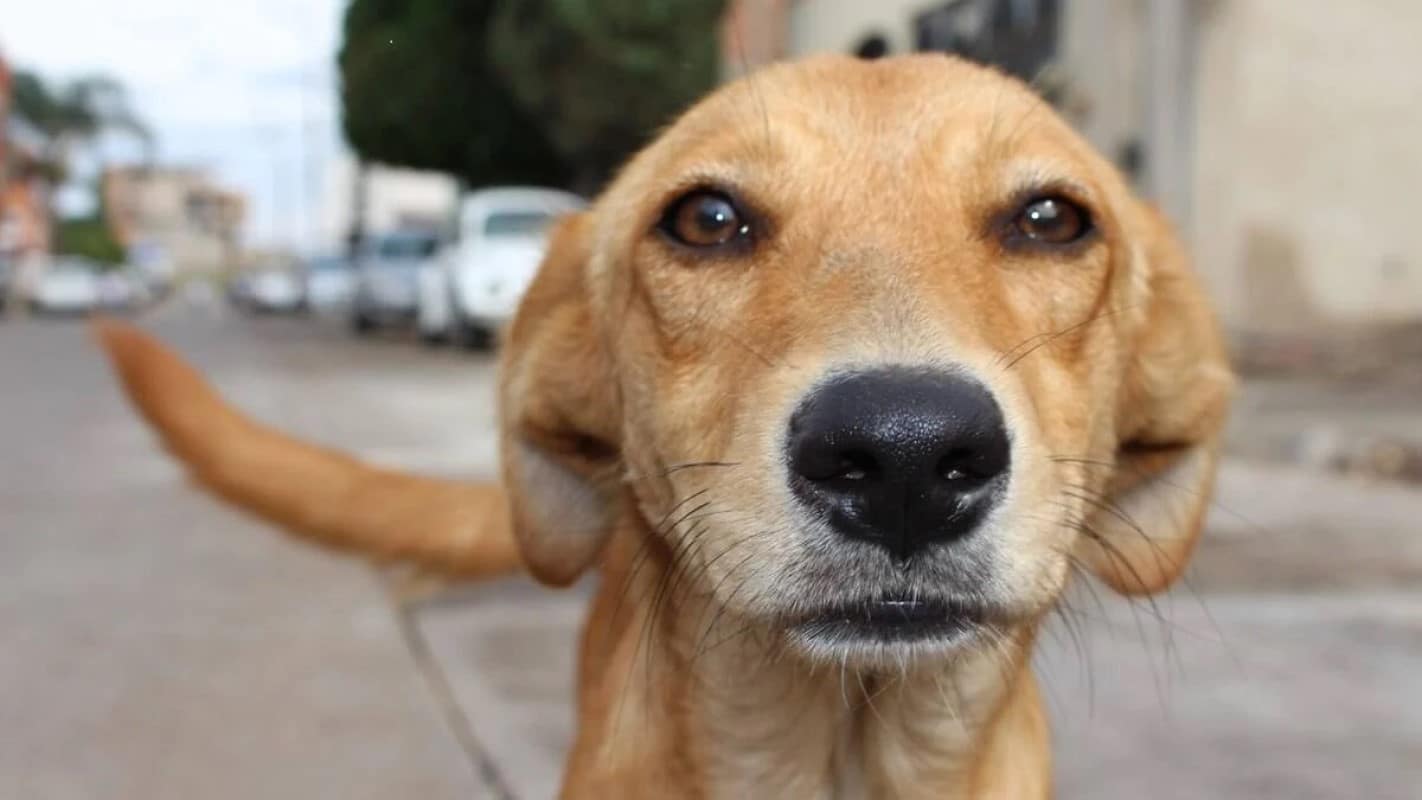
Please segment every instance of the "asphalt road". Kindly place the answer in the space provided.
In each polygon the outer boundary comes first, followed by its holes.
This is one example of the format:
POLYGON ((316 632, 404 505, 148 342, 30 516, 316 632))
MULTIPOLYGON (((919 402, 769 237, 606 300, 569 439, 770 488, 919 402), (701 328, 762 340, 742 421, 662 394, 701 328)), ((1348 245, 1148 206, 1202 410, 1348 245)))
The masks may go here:
MULTIPOLYGON (((583 591, 553 594, 518 581, 445 590, 412 603, 381 572, 295 544, 194 492, 123 405, 102 362, 76 321, 0 321, 0 722, 0 798, 454 798, 551 795, 571 724, 572 647, 583 591)), ((1151 606, 1082 591, 1071 603, 1086 632, 1080 642, 1053 628, 1040 658, 1057 735, 1060 796, 1070 798, 1418 798, 1422 788, 1422 492, 1232 461, 1190 586, 1151 606)), ((493 464, 492 361, 464 353, 426 351, 402 337, 357 342, 338 323, 298 318, 245 318, 175 303, 143 321, 197 363, 244 409, 289 431, 395 465, 458 475, 490 474, 493 464)))

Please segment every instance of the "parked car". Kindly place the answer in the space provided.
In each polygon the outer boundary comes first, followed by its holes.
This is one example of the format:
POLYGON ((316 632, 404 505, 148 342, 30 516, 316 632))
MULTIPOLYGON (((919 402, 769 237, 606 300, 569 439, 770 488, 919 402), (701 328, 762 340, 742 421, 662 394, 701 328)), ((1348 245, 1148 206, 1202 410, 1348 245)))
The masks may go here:
POLYGON ((27 299, 32 310, 43 313, 68 314, 88 314, 100 305, 101 294, 98 265, 86 259, 75 257, 62 257, 52 262, 38 277, 27 299))
POLYGON ((304 267, 306 307, 311 311, 324 314, 343 312, 350 308, 355 292, 355 271, 347 259, 336 256, 323 256, 308 260, 304 267))
POLYGON ((130 264, 122 267, 120 271, 127 279, 131 288, 134 303, 139 306, 147 306, 159 301, 165 296, 168 286, 162 279, 151 275, 146 269, 130 264))
POLYGON ((252 276, 248 274, 238 274, 226 280, 223 287, 223 294, 230 305, 239 309, 246 310, 250 301, 252 276))
POLYGON ((294 312, 303 308, 305 300, 304 281, 285 265, 274 264, 257 268, 233 280, 229 285, 229 299, 242 310, 253 312, 294 312))
POLYGON ((97 277, 98 305, 105 310, 118 311, 128 310, 138 306, 143 299, 141 288, 132 275, 118 270, 102 273, 97 277))
POLYGON ((351 313, 352 328, 359 333, 367 333, 381 327, 398 324, 406 324, 414 320, 417 312, 419 272, 422 265, 435 256, 439 246, 439 236, 433 232, 419 231, 401 231, 374 237, 363 245, 357 258, 355 284, 351 313))
POLYGON ((13 261, 0 255, 0 314, 7 309, 10 296, 13 290, 14 278, 16 270, 13 261))
POLYGON ((165 265, 161 264, 146 265, 141 263, 130 263, 122 269, 130 278, 132 283, 138 291, 144 303, 154 302, 167 296, 173 287, 173 271, 165 265))
POLYGON ((469 194, 460 205, 454 242, 421 271, 419 279, 419 308, 416 324, 423 340, 437 342, 452 338, 470 347, 485 347, 491 344, 513 315, 546 250, 548 229, 559 216, 583 208, 585 202, 574 194, 550 189, 511 187, 482 190, 469 194))

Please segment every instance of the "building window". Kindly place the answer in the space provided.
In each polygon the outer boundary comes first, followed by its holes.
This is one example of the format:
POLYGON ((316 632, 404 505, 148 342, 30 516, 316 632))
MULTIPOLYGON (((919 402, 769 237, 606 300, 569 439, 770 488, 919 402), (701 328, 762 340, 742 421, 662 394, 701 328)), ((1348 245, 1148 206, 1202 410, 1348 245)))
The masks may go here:
POLYGON ((916 16, 914 21, 915 43, 918 50, 949 52, 998 67, 1024 80, 1031 81, 1057 57, 1060 0, 953 0, 916 16))
POLYGON ((860 59, 872 60, 884 57, 890 53, 890 47, 885 35, 876 32, 865 36, 854 49, 854 55, 860 59))

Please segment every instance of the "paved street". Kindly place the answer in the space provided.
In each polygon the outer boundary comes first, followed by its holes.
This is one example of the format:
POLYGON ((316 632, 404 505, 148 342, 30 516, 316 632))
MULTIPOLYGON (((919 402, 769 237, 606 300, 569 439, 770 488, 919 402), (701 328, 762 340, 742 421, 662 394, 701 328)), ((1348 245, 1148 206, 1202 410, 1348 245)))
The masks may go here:
MULTIPOLYGON (((571 724, 572 646, 584 590, 553 594, 520 580, 447 589, 414 601, 388 574, 297 545, 192 490, 125 407, 81 323, 0 319, 0 770, 0 798, 109 798, 539 798, 551 796, 571 724)), ((1058 739, 1060 794, 1066 798, 1180 798, 1416 799, 1422 772, 1422 491, 1232 460, 1191 585, 1152 606, 1081 592, 1071 604, 1086 630, 1079 644, 1059 628, 1049 631, 1041 661, 1058 739)), ((240 407, 285 429, 390 464, 455 475, 488 475, 494 464, 491 359, 425 349, 399 338, 357 342, 335 321, 276 318, 248 319, 173 303, 143 321, 201 366, 240 407)))

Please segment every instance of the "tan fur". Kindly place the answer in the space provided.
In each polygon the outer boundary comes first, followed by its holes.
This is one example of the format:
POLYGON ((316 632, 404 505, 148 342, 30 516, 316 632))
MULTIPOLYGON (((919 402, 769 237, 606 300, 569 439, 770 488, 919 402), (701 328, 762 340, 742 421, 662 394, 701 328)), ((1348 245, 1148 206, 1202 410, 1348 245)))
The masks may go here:
POLYGON ((1217 328, 1173 233, 1116 172, 1024 87, 991 71, 945 57, 924 56, 865 63, 831 57, 771 68, 712 94, 631 161, 588 212, 564 222, 506 340, 500 390, 504 505, 490 486, 476 491, 378 471, 281 437, 237 416, 166 352, 128 329, 109 327, 103 337, 139 406, 208 487, 296 531, 380 555, 399 555, 472 572, 483 557, 492 572, 507 569, 512 540, 533 576, 557 586, 596 566, 603 576, 581 642, 577 736, 565 773, 563 797, 1035 798, 1049 795, 1051 747, 1028 656, 1039 624, 1080 564, 1124 594, 1160 592, 1181 573, 1200 530, 1232 382, 1217 328), (826 654, 794 638, 786 620, 827 595, 873 584, 875 554, 808 547, 821 528, 787 494, 781 440, 796 401, 833 370, 897 363, 968 371, 995 394, 1012 434, 1012 485, 977 537, 995 556, 978 592, 998 611, 992 625, 953 652, 884 648, 826 654), (706 182, 731 187, 762 213, 764 240, 742 256, 704 259, 670 247, 651 230, 669 201, 706 182), (991 223, 1029 191, 1067 191, 1093 211, 1100 237, 1070 254, 1004 250, 991 223), (353 508, 353 497, 369 492, 385 499, 353 508))
POLYGON ((403 560, 444 573, 478 577, 514 572, 521 567, 508 522, 507 503, 501 488, 493 484, 468 484, 415 476, 370 467, 342 454, 293 440, 254 422, 227 406, 199 375, 165 347, 124 322, 100 322, 95 333, 116 366, 129 398, 160 434, 169 450, 186 464, 198 483, 235 505, 322 544, 384 560, 403 560))

